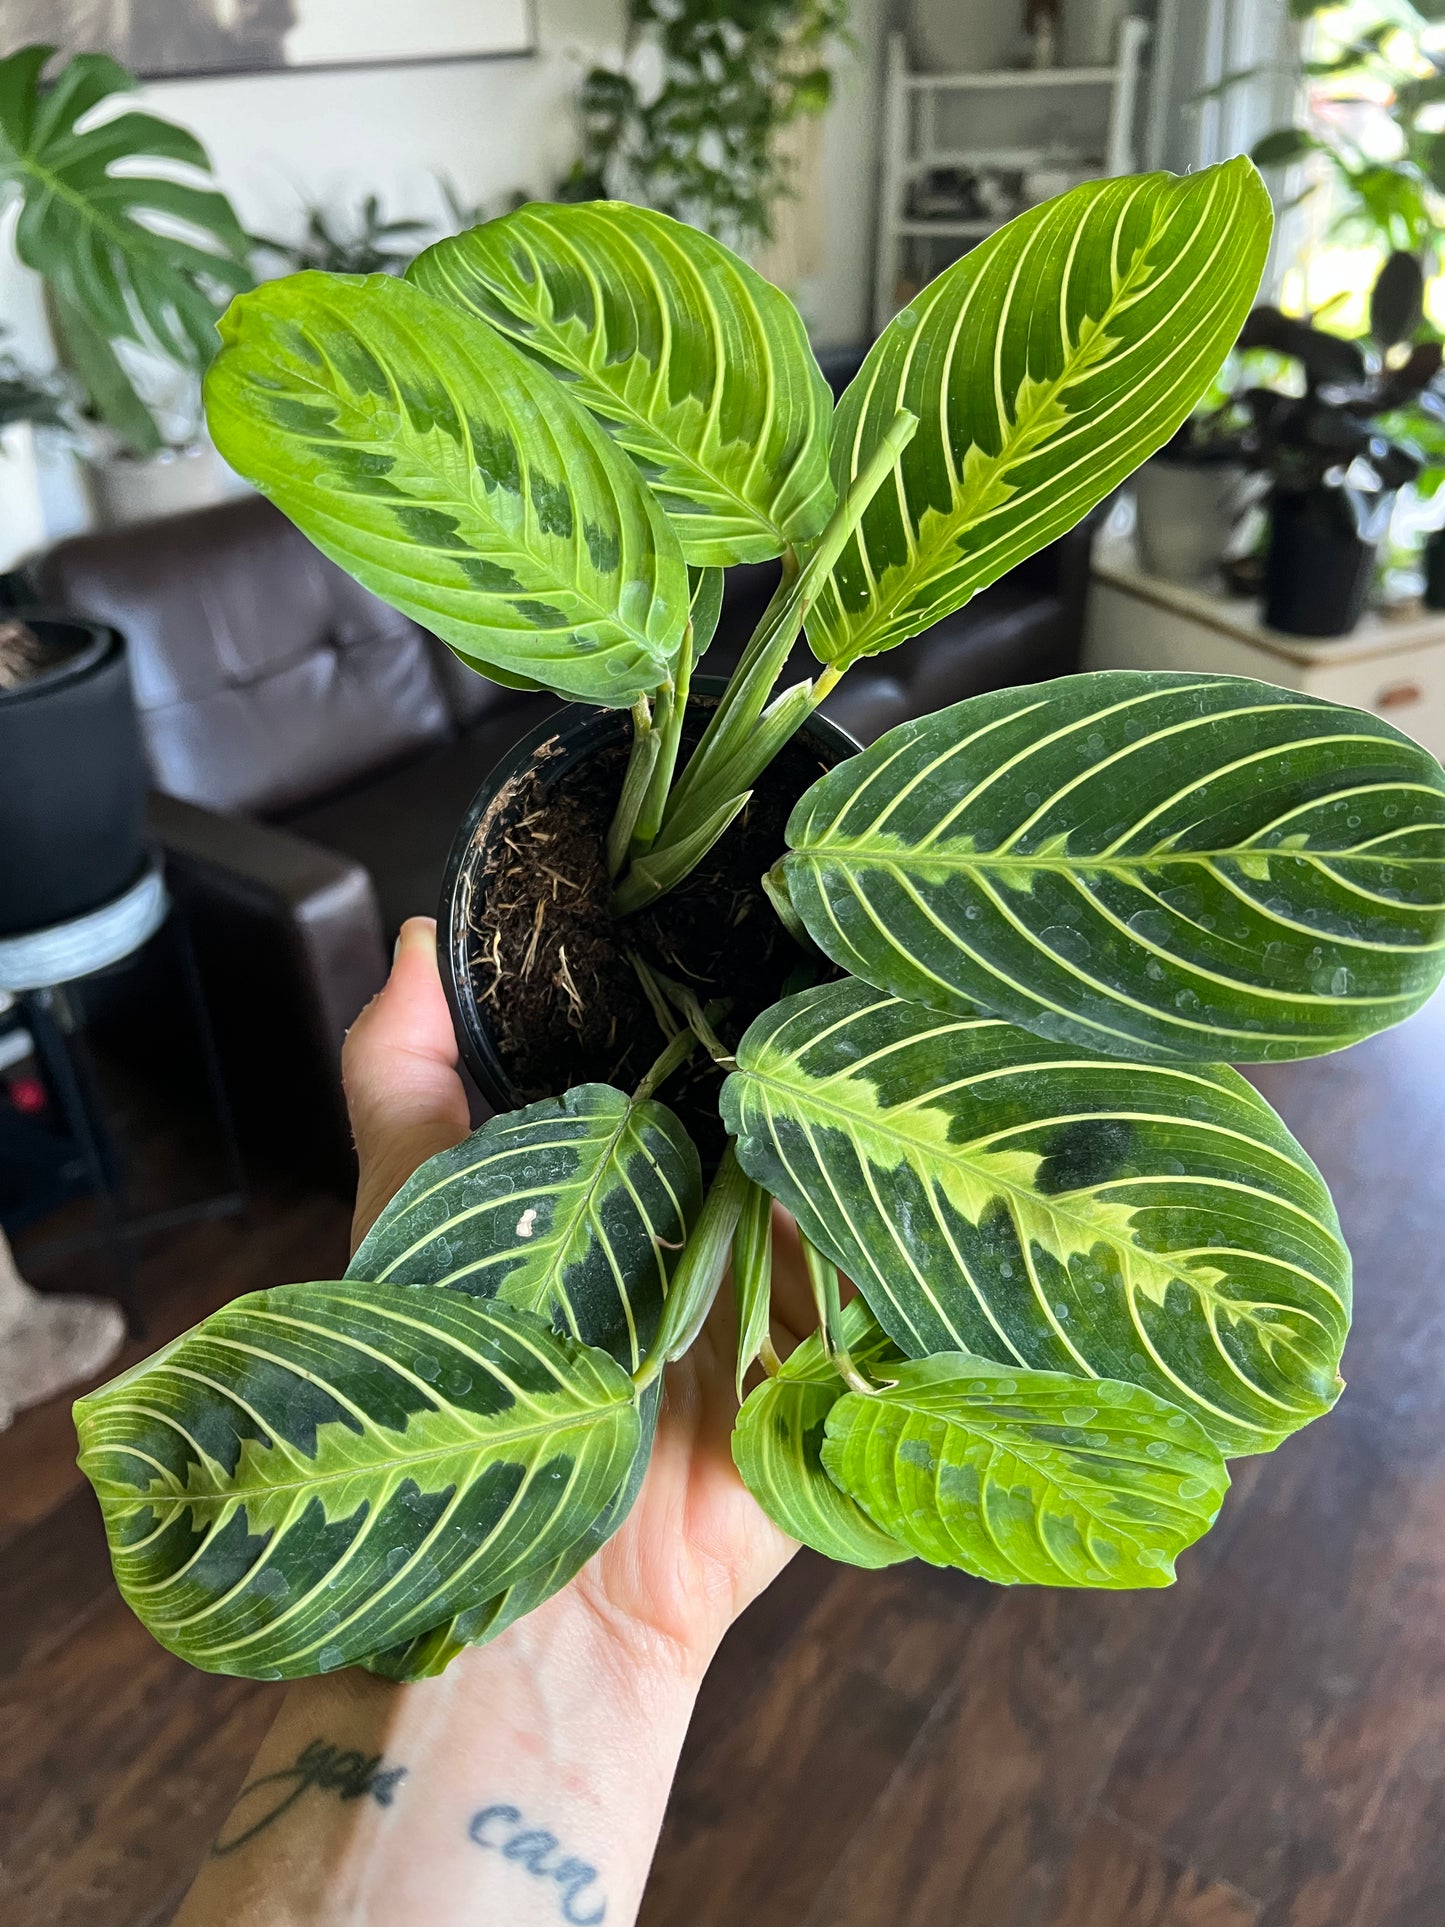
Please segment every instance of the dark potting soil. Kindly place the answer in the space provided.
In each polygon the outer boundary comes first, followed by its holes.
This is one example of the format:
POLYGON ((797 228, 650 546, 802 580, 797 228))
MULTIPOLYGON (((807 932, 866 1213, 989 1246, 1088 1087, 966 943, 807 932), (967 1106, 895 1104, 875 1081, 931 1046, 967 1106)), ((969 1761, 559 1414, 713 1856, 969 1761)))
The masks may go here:
MULTIPOLYGON (((618 922, 611 917, 604 843, 627 761, 627 745, 620 742, 550 778, 544 756, 515 782, 485 826, 486 856, 473 900, 470 965, 477 1002, 490 1018, 500 1062, 525 1103, 592 1080, 631 1091, 663 1050, 665 1037, 628 952, 695 992, 701 1004, 730 1001, 715 1030, 731 1050, 755 1016, 778 1000, 802 964, 815 976, 831 974, 816 956, 808 958, 779 922, 760 881, 783 852, 786 820, 797 797, 837 759, 822 746, 795 738, 760 778, 744 811, 685 882, 648 908, 618 922)), ((707 1166, 716 1162, 725 1141, 715 1102, 722 1074, 700 1046, 658 1093, 690 1130, 707 1166)), ((683 755, 695 744, 705 720, 695 705, 684 731, 683 755)))

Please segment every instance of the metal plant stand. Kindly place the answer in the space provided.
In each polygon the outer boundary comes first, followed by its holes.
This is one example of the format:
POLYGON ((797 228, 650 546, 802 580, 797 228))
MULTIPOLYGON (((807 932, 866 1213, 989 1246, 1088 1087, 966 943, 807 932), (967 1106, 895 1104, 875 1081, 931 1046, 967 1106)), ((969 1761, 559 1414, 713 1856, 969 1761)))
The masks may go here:
POLYGON ((0 938, 0 990, 12 994, 22 1023, 29 1032, 46 1081, 83 1160, 104 1217, 99 1231, 31 1247, 30 1262, 108 1242, 117 1272, 120 1298, 132 1336, 142 1334, 143 1320, 135 1289, 136 1244, 148 1234, 198 1220, 242 1212, 246 1205, 244 1174, 231 1106, 224 1083, 213 1030, 184 913, 167 892, 159 866, 152 866, 131 890, 97 910, 49 929, 0 938), (112 1149, 92 1059, 69 992, 77 984, 134 956, 164 929, 169 933, 190 1009, 200 1062, 220 1137, 228 1183, 225 1192, 190 1205, 134 1216, 128 1210, 124 1178, 112 1149))

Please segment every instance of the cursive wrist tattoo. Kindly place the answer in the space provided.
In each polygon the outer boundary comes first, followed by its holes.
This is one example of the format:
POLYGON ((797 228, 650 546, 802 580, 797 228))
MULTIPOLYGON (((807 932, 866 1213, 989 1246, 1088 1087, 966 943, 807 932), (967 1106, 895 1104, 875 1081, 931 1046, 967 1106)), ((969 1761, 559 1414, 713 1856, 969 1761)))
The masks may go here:
POLYGON ((223 1857, 247 1844, 297 1804, 309 1789, 336 1795, 342 1803, 368 1797, 381 1807, 390 1807, 407 1767, 386 1764, 383 1755, 367 1756, 356 1750, 343 1749, 318 1737, 305 1746, 292 1766, 253 1780, 243 1788, 224 1829, 211 1848, 212 1857, 223 1857))
POLYGON ((563 1852, 559 1838, 552 1831, 529 1824, 516 1806, 495 1803, 478 1810, 472 1817, 467 1831, 474 1845, 497 1853, 535 1879, 556 1886, 560 1917, 572 1927, 597 1927, 606 1920, 606 1901, 598 1889, 600 1876, 595 1865, 563 1852))

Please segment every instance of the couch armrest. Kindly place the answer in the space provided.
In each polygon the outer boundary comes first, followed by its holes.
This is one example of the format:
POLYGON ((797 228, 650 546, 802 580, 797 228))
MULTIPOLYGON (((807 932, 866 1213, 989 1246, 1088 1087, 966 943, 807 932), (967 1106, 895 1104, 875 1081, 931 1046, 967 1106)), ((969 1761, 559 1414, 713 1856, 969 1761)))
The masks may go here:
POLYGON ((156 794, 149 805, 152 831, 165 850, 168 877, 189 918, 222 1054, 245 1136, 266 1148, 282 1148, 331 1180, 348 1183, 352 1169, 349 1134, 340 1084, 339 1053, 346 1030, 386 977, 387 957, 378 903, 370 877, 358 863, 283 829, 156 794))

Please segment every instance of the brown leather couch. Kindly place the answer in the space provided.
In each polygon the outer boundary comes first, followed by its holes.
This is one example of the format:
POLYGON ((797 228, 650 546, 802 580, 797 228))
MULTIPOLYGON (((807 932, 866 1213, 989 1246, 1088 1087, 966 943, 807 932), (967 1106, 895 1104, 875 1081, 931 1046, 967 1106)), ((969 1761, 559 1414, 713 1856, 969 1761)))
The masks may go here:
MULTIPOLYGON (((384 977, 395 931, 406 915, 434 912, 452 831, 487 772, 521 735, 558 706, 554 697, 508 691, 465 668, 440 643, 350 581, 265 501, 253 497, 145 526, 73 538, 52 549, 30 571, 42 601, 109 622, 125 635, 155 789, 153 823, 175 888, 189 906, 230 1079, 249 1140, 346 1182, 350 1152, 336 1068, 342 1035, 384 977)), ((955 617, 886 656, 855 666, 826 709, 859 739, 983 689, 1067 672, 1076 662, 1088 561, 1088 530, 1079 529, 982 594, 955 617)), ((703 670, 724 669, 736 655, 772 590, 775 564, 730 572, 723 618, 703 670)), ((800 644, 798 673, 812 661, 800 644)))

